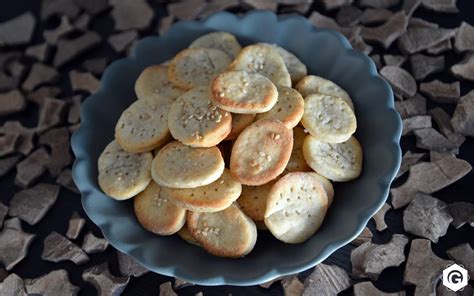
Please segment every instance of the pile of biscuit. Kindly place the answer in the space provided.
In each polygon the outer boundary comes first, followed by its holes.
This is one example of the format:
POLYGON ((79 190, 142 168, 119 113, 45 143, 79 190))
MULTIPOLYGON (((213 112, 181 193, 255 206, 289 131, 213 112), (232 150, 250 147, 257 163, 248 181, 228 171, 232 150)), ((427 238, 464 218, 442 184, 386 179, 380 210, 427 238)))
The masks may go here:
POLYGON ((214 255, 226 257, 241 257, 253 250, 257 237, 257 229, 270 232, 278 239, 287 243, 301 243, 307 240, 320 228, 335 193, 330 180, 339 182, 352 180, 360 176, 362 164, 362 147, 353 135, 357 126, 353 103, 348 94, 334 83, 320 77, 307 75, 307 68, 295 55, 274 44, 258 43, 242 48, 234 36, 225 32, 213 32, 198 38, 168 62, 146 68, 136 81, 135 88, 137 99, 125 110, 116 124, 115 139, 105 148, 98 160, 99 184, 104 193, 118 201, 134 197, 134 210, 139 223, 147 230, 159 235, 179 234, 184 240, 201 247, 214 255))

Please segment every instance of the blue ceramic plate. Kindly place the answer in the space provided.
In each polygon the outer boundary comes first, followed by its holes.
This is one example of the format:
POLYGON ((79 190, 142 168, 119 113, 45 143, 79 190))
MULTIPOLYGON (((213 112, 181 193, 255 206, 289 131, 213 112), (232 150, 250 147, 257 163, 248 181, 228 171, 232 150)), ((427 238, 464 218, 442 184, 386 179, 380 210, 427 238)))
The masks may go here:
POLYGON ((104 235, 115 248, 132 256, 143 265, 154 272, 183 279, 200 285, 251 285, 263 283, 279 276, 301 272, 318 264, 339 248, 353 240, 363 229, 370 218, 383 204, 387 197, 390 184, 398 170, 401 158, 399 143, 401 131, 401 120, 394 108, 392 91, 387 83, 379 77, 372 61, 365 54, 352 50, 348 41, 337 32, 314 28, 305 18, 297 16, 279 17, 269 12, 253 12, 240 17, 227 13, 219 13, 202 22, 181 22, 176 24, 163 36, 146 38, 138 43, 130 57, 119 60, 110 65, 103 75, 99 91, 87 99, 81 109, 82 125, 72 138, 72 147, 76 157, 73 169, 73 177, 82 194, 82 204, 90 219, 99 226, 104 235), (268 233, 260 232, 255 249, 246 257, 239 259, 226 259, 213 256, 201 249, 185 242, 177 236, 161 237, 145 231, 137 222, 134 216, 132 201, 119 202, 105 196, 99 188, 97 181, 97 159, 102 150, 113 138, 115 124, 123 110, 135 100, 134 83, 141 71, 147 66, 164 62, 186 47, 196 38, 211 31, 226 31, 235 35, 242 45, 260 42, 275 43, 296 54, 308 66, 308 72, 334 81, 348 91, 354 102, 358 121, 357 137, 364 148, 363 173, 356 181, 337 184, 335 200, 320 230, 307 242, 295 245, 285 244, 275 239, 268 233))

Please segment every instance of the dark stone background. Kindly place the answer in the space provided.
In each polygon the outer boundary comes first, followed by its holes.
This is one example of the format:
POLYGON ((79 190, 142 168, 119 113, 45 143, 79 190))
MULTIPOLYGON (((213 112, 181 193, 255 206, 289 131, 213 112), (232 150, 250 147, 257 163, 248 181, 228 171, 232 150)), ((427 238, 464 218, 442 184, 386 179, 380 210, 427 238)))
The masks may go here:
MULTIPOLYGON (((110 246, 104 253, 91 255, 88 263, 78 267, 71 262, 55 263, 44 261, 40 258, 44 239, 52 230, 65 235, 72 212, 77 211, 82 217, 86 217, 80 202, 80 196, 62 188, 57 201, 44 218, 34 227, 22 222, 23 230, 37 235, 29 250, 28 256, 11 270, 23 278, 35 278, 56 269, 64 269, 68 271, 71 283, 81 288, 80 295, 96 295, 96 290, 89 284, 82 280, 82 271, 91 266, 107 261, 111 271, 115 276, 120 276, 115 250, 110 246)), ((89 28, 98 32, 104 38, 101 46, 76 59, 62 68, 59 83, 62 89, 61 97, 69 97, 73 94, 67 73, 88 58, 107 56, 110 62, 120 57, 105 41, 108 36, 113 33, 113 22, 111 16, 106 12, 92 20, 89 28)), ((0 23, 27 11, 32 11, 38 18, 34 36, 31 44, 42 43, 42 30, 55 28, 59 22, 59 17, 42 24, 39 20, 38 14, 41 2, 36 0, 21 0, 5 1, 0 2, 0 23)), ((415 12, 413 16, 439 23, 441 27, 451 28, 458 27, 463 20, 474 26, 474 0, 458 0, 459 14, 445 14, 432 12, 420 7, 415 12)), ((201 290, 206 295, 283 295, 283 289, 275 282, 268 290, 258 286, 248 287, 236 287, 228 286, 212 287, 192 286, 176 291, 180 295, 193 295, 201 290)), ((432 195, 446 202, 463 201, 474 202, 474 172, 471 172, 461 180, 432 195)), ((457 230, 450 226, 447 236, 441 237, 438 244, 432 244, 435 254, 447 260, 446 250, 459 244, 469 242, 474 246, 474 229, 466 225, 457 230)), ((159 295, 159 284, 173 279, 153 273, 148 273, 141 277, 131 279, 123 295, 159 295)), ((386 292, 407 291, 407 295, 413 295, 414 286, 403 286, 403 274, 405 263, 400 266, 389 268, 383 271, 378 281, 374 282, 375 286, 386 292)), ((402 210, 390 210, 386 216, 386 222, 390 228, 378 233, 372 220, 367 224, 374 234, 373 242, 382 243, 389 241, 393 233, 404 233, 410 238, 416 237, 404 232, 402 222, 402 210)), ((27 109, 17 115, 0 117, 0 125, 9 120, 19 120, 28 127, 36 126, 38 112, 36 106, 30 103, 27 109)), ((0 200, 8 205, 10 199, 19 188, 13 185, 15 174, 14 170, 0 180, 0 200)), ((344 268, 350 273, 350 253, 354 246, 347 245, 328 258, 325 263, 335 264, 344 268)), ((155 17, 149 29, 140 32, 140 37, 157 33, 157 26, 160 18, 166 15, 166 3, 150 0, 149 4, 155 9, 155 17)), ((467 160, 474 166, 474 140, 468 137, 460 150, 459 158, 467 160)), ((97 236, 101 236, 100 231, 89 219, 78 238, 79 246, 85 233, 91 231, 97 236)), ((448 83, 455 80, 447 71, 429 76, 434 79, 438 78, 448 83)), ((335 16, 335 11, 328 12, 316 1, 306 16, 315 10, 330 16, 335 16)), ((446 69, 461 59, 452 52, 447 52, 446 57, 446 69)), ((415 141, 414 137, 403 137, 402 142, 403 150, 413 149, 415 141)), ((474 88, 474 82, 461 81, 461 96, 474 88)), ((371 54, 400 54, 393 46, 388 51, 382 51, 376 46, 371 54)), ((439 105, 452 114, 455 105, 439 105)), ((40 180, 53 183, 55 181, 45 174, 40 180)), ((352 289, 348 289, 339 295, 352 295, 352 289)), ((394 185, 402 184, 407 176, 399 179, 394 185)), ((432 101, 428 100, 428 109, 436 105, 432 101)), ((31 63, 32 59, 25 59, 26 64, 31 63)), ((231 9, 232 12, 242 12, 238 9, 231 9)), ((308 272, 301 274, 302 279, 308 272)), ((408 255, 408 246, 404 252, 408 255)))

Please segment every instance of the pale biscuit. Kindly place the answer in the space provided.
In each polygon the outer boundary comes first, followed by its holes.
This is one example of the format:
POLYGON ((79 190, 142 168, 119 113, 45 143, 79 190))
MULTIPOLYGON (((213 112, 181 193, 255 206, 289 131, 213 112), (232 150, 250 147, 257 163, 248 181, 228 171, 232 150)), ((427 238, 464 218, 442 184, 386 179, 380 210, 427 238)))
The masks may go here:
POLYGON ((192 188, 185 189, 169 188, 163 188, 163 192, 181 207, 191 211, 200 212, 215 212, 220 211, 228 207, 240 196, 242 189, 241 184, 233 178, 228 169, 225 169, 221 176, 215 181, 208 185, 192 188))
POLYGON ((307 135, 304 131, 305 130, 297 125, 293 130, 293 147, 290 158, 287 165, 285 169, 285 173, 291 172, 302 171, 311 171, 310 166, 306 162, 304 158, 303 151, 302 146, 303 148, 303 143, 307 135))
POLYGON ((189 89, 200 86, 209 86, 212 80, 228 66, 231 62, 231 60, 226 53, 218 49, 206 48, 189 48, 183 50, 176 55, 170 63, 168 67, 168 77, 174 84, 181 88, 189 90, 189 89))
POLYGON ((187 242, 196 246, 200 246, 199 242, 193 237, 187 226, 187 224, 185 224, 177 233, 181 238, 187 242))
POLYGON ((153 65, 144 69, 137 79, 135 83, 135 92, 138 99, 152 98, 164 96, 175 99, 186 91, 175 85, 169 80, 168 75, 168 67, 164 65, 153 65))
POLYGON ((339 182, 348 181, 357 178, 361 173, 363 157, 362 147, 356 138, 352 136, 348 141, 336 144, 323 142, 318 140, 309 134, 305 140, 303 146, 303 153, 306 161, 315 172, 331 180, 339 182))
POLYGON ((258 186, 242 186, 242 192, 240 196, 237 201, 242 211, 253 220, 256 222, 258 221, 262 222, 264 219, 268 194, 272 187, 275 182, 273 181, 266 184, 258 186))
POLYGON ((265 224, 273 235, 278 239, 287 243, 302 243, 311 237, 320 227, 326 214, 328 206, 328 199, 325 191, 322 185, 318 179, 310 173, 304 172, 294 172, 286 175, 277 181, 270 191, 267 200, 267 206, 265 214, 265 224))
POLYGON ((277 50, 271 47, 259 44, 250 45, 243 48, 229 67, 229 70, 241 70, 249 72, 257 72, 269 78, 275 85, 291 87, 291 79, 282 57, 280 55, 277 50))
POLYGON ((301 62, 294 54, 279 46, 275 44, 265 43, 260 43, 260 44, 272 47, 272 48, 276 49, 282 58, 289 73, 293 84, 295 84, 299 81, 305 76, 307 75, 307 69, 306 65, 301 62))
POLYGON ((166 97, 156 98, 150 98, 138 100, 131 104, 121 115, 115 127, 115 138, 118 144, 126 151, 136 153, 150 151, 164 143, 169 137, 169 130, 167 117, 174 99, 166 97))
POLYGON ((276 104, 268 111, 264 113, 260 113, 255 116, 257 120, 265 118, 271 118, 280 120, 283 123, 290 129, 294 127, 298 124, 302 117, 304 112, 304 100, 299 92, 289 87, 280 86, 278 89, 278 100, 276 104))
POLYGON ((348 140, 352 134, 356 131, 357 125, 355 114, 346 102, 340 98, 329 95, 311 94, 305 98, 304 114, 302 118, 301 122, 311 135, 312 135, 319 140, 331 143, 339 143, 348 140))
POLYGON ((190 44, 189 48, 211 48, 218 49, 224 52, 232 59, 234 59, 241 49, 241 46, 237 40, 234 35, 226 32, 213 32, 202 36, 196 39, 190 44))
POLYGON ((315 172, 311 172, 311 174, 317 178, 320 182, 325 190, 328 200, 328 206, 329 208, 332 203, 334 198, 334 193, 335 195, 333 184, 326 178, 322 176, 315 172))
POLYGON ((193 148, 185 145, 175 140, 163 147, 154 158, 151 167, 151 173, 153 180, 162 186, 173 188, 193 188, 210 184, 218 179, 222 174, 224 170, 224 161, 218 147, 204 148, 193 148))
POLYGON ((162 190, 159 185, 154 182, 151 182, 148 187, 134 198, 134 211, 138 221, 145 229, 156 234, 163 235, 170 235, 176 233, 182 228, 186 221, 186 210, 180 207, 161 194, 162 190))
POLYGON ((219 107, 230 112, 246 114, 260 113, 268 111, 276 104, 278 97, 278 93, 277 89, 270 79, 256 72, 248 72, 240 71, 227 71, 217 76, 211 84, 212 99, 215 103, 219 107))
POLYGON ((298 83, 295 88, 305 97, 311 94, 321 94, 330 95, 338 97, 342 99, 349 105, 352 110, 354 110, 353 102, 348 93, 343 89, 333 82, 318 76, 313 75, 309 75, 302 78, 298 83))
POLYGON ((189 229, 194 237, 206 251, 217 256, 235 258, 242 257, 251 252, 256 243, 257 235, 257 231, 255 223, 239 209, 237 205, 233 204, 226 209, 222 211, 211 213, 188 212, 187 222, 189 229))
POLYGON ((150 170, 153 157, 151 153, 131 153, 124 151, 116 141, 111 141, 106 147, 98 158, 98 182, 101 189, 110 197, 119 200, 124 200, 133 197, 145 189, 149 184, 151 179, 150 170))
POLYGON ((254 123, 245 129, 237 138, 233 146, 230 163, 230 169, 233 176, 243 184, 255 186, 267 183, 279 176, 283 171, 287 164, 290 157, 293 145, 293 133, 291 129, 287 129, 285 125, 279 121, 274 119, 264 119, 254 123))
POLYGON ((232 140, 236 139, 239 134, 247 127, 254 122, 256 115, 254 114, 243 114, 233 113, 232 116, 232 127, 231 131, 225 140, 232 140))
POLYGON ((168 125, 171 133, 174 138, 187 145, 195 147, 210 147, 216 145, 226 138, 232 128, 232 119, 230 113, 219 108, 210 101, 210 94, 208 88, 204 87, 197 87, 178 97, 172 105, 168 115, 168 125))

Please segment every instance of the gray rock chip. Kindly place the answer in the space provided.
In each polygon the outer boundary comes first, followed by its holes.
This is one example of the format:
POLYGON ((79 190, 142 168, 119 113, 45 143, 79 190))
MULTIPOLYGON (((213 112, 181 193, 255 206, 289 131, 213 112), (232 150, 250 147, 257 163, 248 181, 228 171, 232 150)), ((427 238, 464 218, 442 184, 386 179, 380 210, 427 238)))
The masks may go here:
POLYGON ((465 96, 461 97, 457 105, 452 118, 451 123, 455 131, 466 136, 474 136, 474 89, 467 94, 465 96))
POLYGON ((158 27, 158 31, 160 36, 164 35, 166 33, 173 23, 175 19, 173 15, 169 15, 160 19, 158 27))
POLYGON ((401 35, 405 33, 408 25, 408 18, 404 12, 400 11, 400 12, 393 14, 384 24, 377 27, 363 27, 361 31, 362 36, 365 41, 370 41, 382 45, 386 49, 390 47, 392 43, 398 39, 401 35))
POLYGON ((386 223, 385 222, 385 216, 388 211, 393 208, 389 205, 390 204, 385 203, 384 204, 380 210, 371 218, 373 218, 376 225, 377 232, 378 231, 382 231, 386 229, 388 227, 386 223))
POLYGON ((45 98, 40 105, 39 116, 38 124, 36 130, 38 133, 42 133, 62 123, 63 122, 64 112, 66 111, 67 103, 66 101, 52 98, 45 98))
POLYGON ((79 7, 85 10, 88 14, 95 15, 100 13, 104 11, 108 8, 109 5, 108 0, 74 0, 75 4, 79 7))
POLYGON ((464 268, 468 270, 470 278, 474 278, 474 252, 473 248, 468 244, 470 243, 465 243, 452 248, 450 248, 447 252, 448 256, 453 260, 459 264, 462 264, 464 268))
POLYGON ((450 213, 453 218, 452 225, 457 229, 458 229, 467 223, 472 227, 474 227, 474 205, 470 203, 466 202, 454 202, 456 203, 449 204, 449 209, 450 213))
POLYGON ((354 295, 357 296, 405 296, 405 292, 403 290, 402 292, 388 293, 382 291, 376 288, 370 281, 365 281, 367 282, 361 282, 354 285, 354 295))
POLYGON ((71 171, 70 169, 66 169, 61 172, 56 180, 56 183, 73 192, 78 194, 80 193, 74 182, 72 178, 71 171))
POLYGON ((21 157, 20 155, 14 155, 6 157, 0 159, 0 178, 4 176, 10 172, 15 166, 17 164, 21 157))
POLYGON ((438 12, 447 13, 459 13, 459 11, 456 5, 457 0, 422 0, 422 6, 427 9, 438 12))
POLYGON ((284 277, 281 282, 282 288, 283 286, 284 295, 291 296, 301 296, 305 288, 303 283, 299 280, 297 276, 292 276, 288 277, 284 277))
POLYGON ((166 282, 162 284, 161 283, 159 290, 159 295, 166 296, 177 296, 179 295, 175 293, 171 285, 171 282, 166 282))
POLYGON ((305 289, 302 295, 305 296, 319 295, 324 296, 335 295, 342 291, 348 289, 351 285, 351 281, 348 275, 345 270, 337 266, 320 263, 315 267, 313 272, 305 279, 304 284, 305 289))
POLYGON ((10 228, 20 230, 22 230, 22 226, 21 220, 17 217, 13 217, 15 218, 11 218, 4 221, 4 227, 6 228, 10 228))
POLYGON ((72 239, 76 239, 79 235, 86 221, 85 219, 81 218, 81 216, 75 210, 72 215, 69 221, 68 228, 66 235, 67 238, 72 239))
POLYGON ((416 80, 419 81, 425 79, 428 75, 441 72, 444 70, 445 64, 445 60, 444 56, 433 57, 421 54, 414 54, 409 57, 410 62, 411 72, 416 80))
POLYGON ((404 96, 412 97, 416 94, 417 88, 416 82, 409 72, 399 67, 393 66, 386 66, 381 69, 380 74, 388 81, 395 91, 400 93, 404 96))
POLYGON ((45 20, 52 16, 60 16, 64 15, 72 19, 76 17, 79 14, 80 10, 76 5, 73 0, 43 0, 41 8, 41 19, 45 20))
POLYGON ((29 47, 25 50, 25 55, 32 57, 41 62, 43 62, 48 58, 49 54, 49 45, 46 43, 40 43, 42 44, 33 45, 29 47))
POLYGON ((48 131, 41 135, 39 139, 39 143, 45 145, 49 147, 51 152, 51 158, 46 166, 52 177, 57 177, 61 172, 63 168, 71 164, 73 160, 72 156, 69 149, 70 143, 69 133, 66 127, 59 128, 55 128, 48 131))
POLYGON ((5 218, 8 213, 9 207, 0 202, 0 227, 1 229, 3 227, 3 223, 5 218))
POLYGON ((457 52, 470 51, 474 51, 474 27, 467 23, 466 22, 462 22, 455 35, 454 48, 457 52))
POLYGON ((89 268, 84 271, 82 275, 83 280, 90 283, 95 287, 97 291, 99 296, 116 295, 120 295, 126 287, 129 281, 130 277, 116 277, 111 274, 108 268, 107 263, 102 263, 102 264, 95 266, 89 268))
MULTIPOLYGON (((239 6, 241 2, 238 0, 230 0, 226 1, 213 1, 207 2, 203 9, 200 12, 197 18, 206 18, 211 15, 215 13, 239 6)), ((312 3, 308 1, 300 1, 294 3, 298 3, 290 6, 285 7, 285 9, 281 10, 280 13, 285 13, 288 9, 288 12, 297 12, 303 14, 305 14, 310 7, 312 3)))
POLYGON ((404 0, 403 2, 402 9, 408 17, 411 17, 412 15, 415 11, 420 5, 422 1, 423 0, 404 0))
POLYGON ((417 163, 423 158, 426 156, 426 153, 412 153, 411 151, 407 151, 403 156, 400 168, 397 174, 396 178, 400 177, 401 176, 408 171, 411 166, 417 163))
POLYGON ((393 14, 394 13, 390 10, 382 8, 378 8, 372 9, 373 8, 369 8, 364 10, 360 19, 360 23, 364 24, 365 25, 373 25, 378 23, 382 23, 388 20, 393 14))
POLYGON ((42 86, 35 90, 35 91, 28 93, 26 97, 28 101, 31 101, 41 106, 46 98, 53 98, 57 96, 61 93, 61 89, 57 87, 51 86, 42 86))
POLYGON ((117 255, 119 264, 120 273, 125 276, 130 276, 139 277, 148 272, 149 272, 149 270, 142 266, 134 259, 130 256, 119 251, 117 251, 117 255))
POLYGON ((25 188, 29 187, 39 179, 43 174, 46 170, 46 166, 50 160, 50 156, 44 148, 39 148, 29 155, 24 159, 16 165, 17 173, 15 179, 15 185, 25 188))
POLYGON ((16 144, 16 151, 24 155, 28 155, 32 151, 34 147, 33 142, 34 133, 34 129, 27 128, 22 125, 19 121, 8 121, 3 124, 0 128, 0 133, 6 135, 15 135, 17 134, 21 136, 16 144))
POLYGON ((0 91, 8 91, 17 88, 17 87, 19 84, 19 79, 16 78, 6 74, 6 73, 0 71, 0 91))
POLYGON ((451 222, 453 219, 449 212, 447 204, 429 195, 421 193, 417 193, 412 201, 403 213, 403 228, 408 232, 431 240, 432 242, 437 243, 439 238, 445 235, 451 222))
POLYGON ((442 152, 458 152, 459 145, 457 145, 446 138, 433 128, 424 128, 420 129, 415 129, 413 132, 416 137, 417 141, 416 143, 416 147, 433 151, 442 152))
POLYGON ((401 208, 409 203, 414 198, 416 193, 419 192, 431 194, 446 187, 460 179, 471 171, 472 167, 467 161, 451 156, 447 156, 434 162, 421 162, 410 167, 408 180, 404 184, 396 188, 391 189, 392 199, 392 204, 395 209, 401 208))
MULTIPOLYGON (((349 5, 353 3, 353 0, 322 0, 320 1, 326 10, 332 10, 343 7, 344 6, 349 5)), ((275 2, 277 2, 276 0, 275 2)))
POLYGON ((78 123, 80 120, 80 109, 82 102, 82 96, 80 95, 76 95, 71 98, 70 103, 67 119, 68 123, 73 124, 78 123))
POLYGON ((27 294, 25 288, 23 279, 14 273, 12 273, 5 278, 1 284, 0 282, 0 295, 5 296, 26 296, 27 294))
MULTIPOLYGON (((146 1, 142 0, 136 0, 132 2, 130 1, 114 1, 113 5, 113 9, 111 15, 114 20, 114 26, 115 30, 119 31, 123 31, 132 29, 136 29, 141 30, 147 28, 150 24, 154 16, 154 11, 146 1)), ((200 10, 196 5, 193 9, 200 10)), ((170 9, 168 4, 168 10, 170 9)))
POLYGON ((10 202, 9 215, 13 217, 17 217, 31 225, 37 224, 46 214, 56 201, 59 193, 60 187, 56 185, 40 183, 31 188, 16 192, 10 202))
POLYGON ((8 134, 0 136, 0 157, 3 157, 13 153, 16 152, 16 147, 20 140, 20 135, 18 134, 8 134))
POLYGON ((84 237, 84 239, 83 243, 81 247, 87 254, 92 254, 104 252, 107 248, 109 244, 107 240, 103 238, 99 238, 95 236, 92 232, 88 232, 84 237))
POLYGON ((186 287, 193 286, 194 284, 190 282, 188 282, 180 278, 175 278, 173 285, 173 289, 176 290, 178 290, 186 287))
POLYGON ((23 89, 27 91, 31 91, 33 90, 42 84, 54 82, 58 77, 58 72, 53 68, 41 63, 35 63, 32 67, 28 76, 22 86, 23 89))
POLYGON ((356 246, 358 246, 366 242, 370 242, 372 239, 373 235, 371 231, 368 227, 364 227, 363 231, 350 243, 356 246))
POLYGON ((431 241, 424 239, 414 239, 411 243, 410 251, 404 273, 404 284, 416 285, 415 296, 435 295, 436 285, 442 274, 442 272, 448 265, 454 263, 451 261, 441 259, 434 254, 431 249, 431 241))
POLYGON ((26 12, 18 16, 2 23, 0 23, 0 47, 7 46, 14 46, 29 43, 33 35, 34 30, 36 22, 34 15, 30 12, 26 12))
POLYGON ((69 62, 79 55, 97 46, 101 41, 101 36, 94 32, 89 31, 78 37, 74 39, 62 39, 57 42, 57 51, 54 58, 53 63, 55 67, 60 67, 69 62))
POLYGON ((63 236, 57 232, 53 231, 45 238, 43 246, 43 251, 41 255, 41 259, 53 262, 60 262, 68 260, 78 265, 83 264, 89 261, 89 257, 87 255, 83 250, 63 236))
POLYGON ((36 235, 23 232, 20 225, 9 225, 13 223, 8 220, 4 222, 4 226, 0 233, 0 261, 5 267, 7 271, 11 270, 13 267, 27 256, 28 250, 36 235))
POLYGON ((451 83, 445 83, 438 80, 434 80, 429 82, 423 83, 420 84, 420 92, 426 95, 431 99, 439 103, 457 103, 459 99, 460 95, 460 85, 459 81, 451 83))
POLYGON ((46 30, 43 32, 43 36, 46 42, 49 44, 55 45, 60 38, 64 36, 73 31, 74 31, 74 28, 70 22, 68 17, 64 15, 61 18, 60 24, 55 28, 50 30, 46 30))
POLYGON ((101 57, 99 58, 95 58, 89 59, 83 62, 82 65, 83 68, 92 74, 100 76, 103 72, 107 66, 107 58, 105 57, 101 57))
POLYGON ((74 296, 78 294, 80 288, 70 283, 67 270, 62 269, 54 270, 40 277, 33 279, 26 279, 25 284, 28 295, 50 295, 54 296, 58 295, 65 296, 74 296))
POLYGON ((456 30, 452 29, 437 28, 417 27, 409 27, 406 33, 398 39, 398 46, 400 50, 404 53, 408 54, 412 54, 420 51, 425 50, 439 44, 455 36, 456 30))
POLYGON ((403 125, 402 136, 407 135, 414 131, 414 130, 421 129, 430 128, 432 127, 431 120, 431 116, 427 115, 419 115, 407 118, 406 118, 402 120, 403 125))
MULTIPOLYGON (((196 18, 203 10, 207 2, 203 0, 188 0, 190 1, 174 2, 167 5, 168 14, 182 20, 192 20, 196 18)), ((278 3, 271 1, 259 0, 261 1, 249 0, 243 0, 243 3, 247 4, 251 6, 256 9, 262 9, 267 10, 276 11, 278 3)))
POLYGON ((406 118, 412 117, 418 115, 425 115, 426 113, 426 98, 421 95, 417 93, 416 95, 406 100, 402 101, 396 101, 395 103, 395 107, 400 114, 400 115, 403 119, 406 118))
POLYGON ((77 70, 73 70, 69 72, 69 77, 71 84, 72 89, 75 91, 84 91, 90 93, 95 93, 99 87, 100 85, 100 81, 90 73, 75 71, 77 70))
POLYGON ((380 55, 376 54, 372 54, 371 56, 370 54, 370 57, 374 63, 377 69, 383 68, 382 67, 381 59, 380 55))
POLYGON ((472 54, 467 54, 461 62, 452 66, 449 71, 456 77, 462 79, 474 81, 474 54, 470 53, 472 54))
POLYGON ((406 57, 405 56, 397 55, 383 55, 383 59, 385 63, 386 66, 394 66, 401 67, 404 62, 406 61, 406 57))
POLYGON ((451 119, 449 115, 442 109, 437 107, 430 110, 429 113, 440 131, 446 138, 459 147, 463 144, 465 140, 464 136, 455 132, 453 127, 451 123, 451 119))
POLYGON ((438 55, 446 52, 451 51, 452 47, 452 43, 450 39, 448 39, 434 45, 426 50, 427 53, 433 55, 438 55))
POLYGON ((364 7, 383 8, 388 8, 399 4, 400 0, 361 0, 359 3, 360 6, 364 7))
POLYGON ((119 53, 124 51, 126 49, 136 40, 138 36, 138 32, 134 30, 129 30, 131 31, 126 31, 115 34, 110 36, 107 41, 114 50, 119 53))
POLYGON ((84 32, 85 32, 88 30, 91 19, 91 17, 89 14, 83 13, 83 14, 76 18, 73 23, 73 27, 77 30, 84 32))
POLYGON ((474 295, 474 287, 470 286, 469 285, 463 288, 462 291, 460 290, 456 292, 454 292, 450 290, 446 287, 444 285, 440 284, 436 290, 436 296, 470 296, 474 295))
POLYGON ((389 267, 398 266, 405 261, 404 249, 409 240, 406 236, 399 234, 394 234, 390 242, 386 244, 375 244, 368 242, 353 250, 351 257, 352 267, 353 269, 352 274, 357 277, 360 278, 368 277, 375 281, 383 270, 389 267))
POLYGON ((354 26, 358 24, 362 15, 362 10, 361 10, 355 6, 349 5, 345 5, 339 9, 336 15, 336 20, 339 25, 344 27, 349 26, 354 26))

